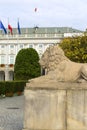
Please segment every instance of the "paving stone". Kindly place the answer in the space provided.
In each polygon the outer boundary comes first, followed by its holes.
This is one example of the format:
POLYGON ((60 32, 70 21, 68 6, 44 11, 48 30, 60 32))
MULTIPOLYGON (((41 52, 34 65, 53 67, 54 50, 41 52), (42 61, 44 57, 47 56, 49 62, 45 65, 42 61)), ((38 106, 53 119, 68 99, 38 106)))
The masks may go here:
POLYGON ((22 95, 23 96, 8 97, 0 99, 0 130, 22 130, 23 128, 23 124, 24 110, 24 96, 22 95))

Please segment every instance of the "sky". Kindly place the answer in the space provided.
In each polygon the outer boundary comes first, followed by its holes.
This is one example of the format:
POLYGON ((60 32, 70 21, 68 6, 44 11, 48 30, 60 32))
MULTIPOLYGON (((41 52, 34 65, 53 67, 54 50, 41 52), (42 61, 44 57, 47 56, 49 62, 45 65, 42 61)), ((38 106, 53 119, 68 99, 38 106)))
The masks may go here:
POLYGON ((0 0, 0 19, 6 28, 7 28, 8 24, 8 22, 11 26, 16 28, 17 26, 17 22, 19 18, 20 27, 36 27, 34 26, 43 27, 72 27, 72 28, 80 30, 85 31, 87 27, 87 0, 0 0), (37 8, 37 10, 35 13, 34 9, 37 8))

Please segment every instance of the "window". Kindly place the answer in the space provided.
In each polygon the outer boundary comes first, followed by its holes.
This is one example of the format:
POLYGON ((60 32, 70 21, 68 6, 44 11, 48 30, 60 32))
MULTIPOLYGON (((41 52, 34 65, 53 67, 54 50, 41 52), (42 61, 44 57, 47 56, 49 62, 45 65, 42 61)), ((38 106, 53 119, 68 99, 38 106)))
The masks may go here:
POLYGON ((4 45, 1 45, 1 48, 4 48, 4 45))
POLYGON ((1 54, 5 54, 5 45, 1 45, 1 54))
POLYGON ((43 44, 39 44, 39 48, 42 48, 43 46, 43 44))
POLYGON ((1 64, 5 64, 5 56, 1 56, 1 64))
POLYGON ((33 48, 33 45, 31 44, 30 43, 29 48, 33 48))
POLYGON ((22 43, 20 46, 21 50, 23 47, 22 43))
POLYGON ((10 48, 14 48, 14 45, 10 45, 10 48))
POLYGON ((12 56, 14 55, 10 56, 10 64, 14 64, 14 56, 12 56))

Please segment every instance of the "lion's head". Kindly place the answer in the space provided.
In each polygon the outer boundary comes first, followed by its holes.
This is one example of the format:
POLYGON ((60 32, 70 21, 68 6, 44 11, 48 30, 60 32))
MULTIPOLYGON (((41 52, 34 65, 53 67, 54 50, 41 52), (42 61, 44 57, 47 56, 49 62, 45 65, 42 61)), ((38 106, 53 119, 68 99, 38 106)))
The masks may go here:
POLYGON ((70 60, 64 55, 64 51, 58 46, 60 45, 56 45, 48 47, 42 56, 39 62, 40 62, 40 64, 42 68, 46 68, 48 71, 48 72, 52 70, 55 70, 60 62, 64 60, 70 60))

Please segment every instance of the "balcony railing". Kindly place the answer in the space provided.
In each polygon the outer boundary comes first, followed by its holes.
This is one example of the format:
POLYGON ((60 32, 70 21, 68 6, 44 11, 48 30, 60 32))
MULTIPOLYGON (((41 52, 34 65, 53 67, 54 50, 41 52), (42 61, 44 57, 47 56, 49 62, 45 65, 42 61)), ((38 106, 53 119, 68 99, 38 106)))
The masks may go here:
POLYGON ((13 67, 14 65, 13 64, 9 64, 9 67, 13 67))
POLYGON ((12 39, 17 39, 15 40, 20 39, 27 38, 25 39, 30 38, 64 38, 64 34, 54 34, 56 33, 52 34, 38 34, 34 33, 36 34, 25 34, 17 35, 19 34, 13 35, 0 35, 0 39, 2 39, 3 41, 3 39, 7 40, 12 39))
POLYGON ((5 67, 5 64, 0 64, 0 67, 5 67))
POLYGON ((14 67, 14 64, 7 64, 9 65, 5 64, 0 64, 0 67, 14 67))

